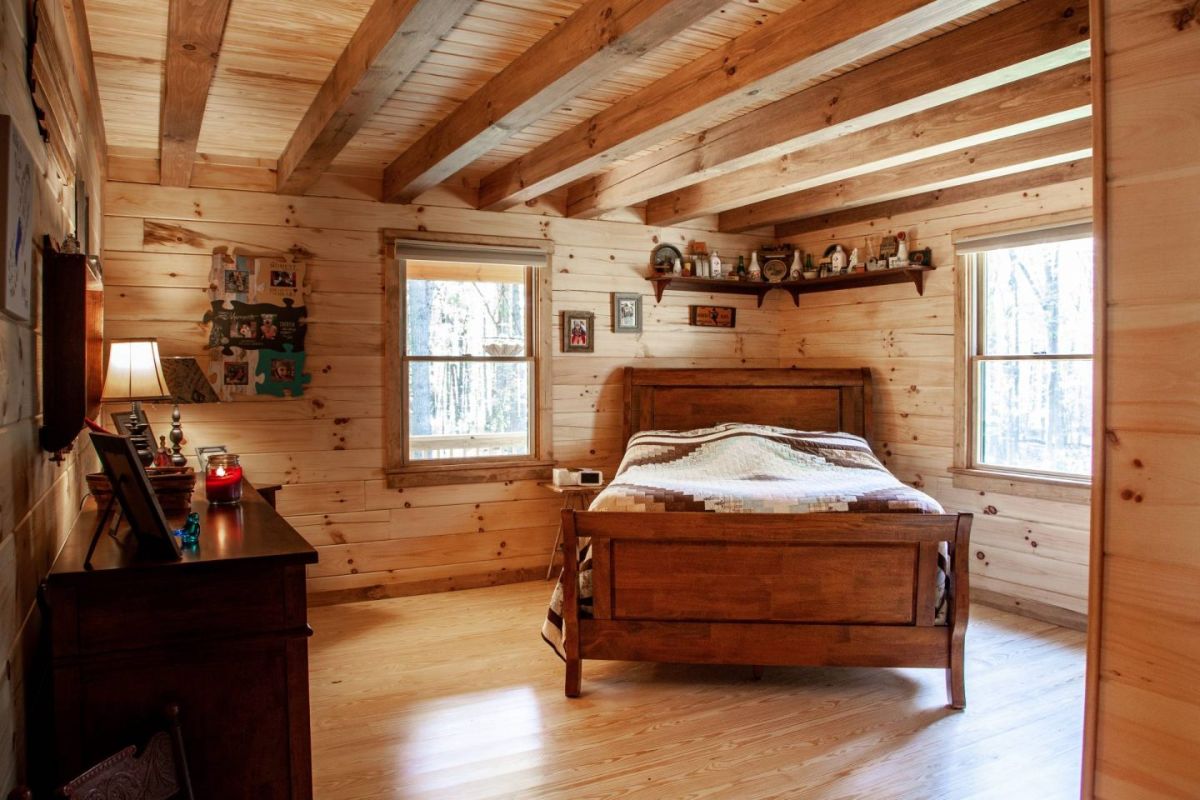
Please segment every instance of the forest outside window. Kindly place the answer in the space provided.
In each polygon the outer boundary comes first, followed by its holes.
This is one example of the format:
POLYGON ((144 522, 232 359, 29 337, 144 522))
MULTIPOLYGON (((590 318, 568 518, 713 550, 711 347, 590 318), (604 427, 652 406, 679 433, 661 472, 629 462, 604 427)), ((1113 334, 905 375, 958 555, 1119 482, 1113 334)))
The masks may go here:
POLYGON ((549 385, 543 341, 547 329, 546 298, 548 254, 543 250, 401 240, 397 242, 394 283, 389 289, 389 378, 386 392, 389 398, 389 484, 403 486, 544 477, 549 468, 548 409, 540 399, 549 385))
POLYGON ((1089 223, 1074 224, 957 242, 966 281, 964 333, 966 348, 964 370, 967 417, 965 426, 964 471, 1035 481, 1087 484, 1091 473, 1093 373, 1093 245, 1089 223))

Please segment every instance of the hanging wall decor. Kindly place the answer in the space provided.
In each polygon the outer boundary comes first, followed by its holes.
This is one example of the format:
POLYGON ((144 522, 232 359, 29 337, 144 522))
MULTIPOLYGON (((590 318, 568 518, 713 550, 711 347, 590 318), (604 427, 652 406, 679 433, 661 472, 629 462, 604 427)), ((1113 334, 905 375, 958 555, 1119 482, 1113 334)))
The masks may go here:
POLYGON ((214 250, 210 278, 210 308, 203 320, 211 325, 209 337, 209 378, 221 398, 225 400, 247 395, 300 396, 311 377, 304 373, 307 312, 305 301, 307 264, 298 256, 230 254, 224 247, 214 250))
POLYGON ((33 245, 31 229, 34 211, 34 165, 32 157, 11 117, 0 115, 0 168, 3 172, 5 215, 3 244, 4 250, 2 269, 0 273, 0 309, 16 319, 24 321, 31 318, 33 289, 32 284, 33 245))

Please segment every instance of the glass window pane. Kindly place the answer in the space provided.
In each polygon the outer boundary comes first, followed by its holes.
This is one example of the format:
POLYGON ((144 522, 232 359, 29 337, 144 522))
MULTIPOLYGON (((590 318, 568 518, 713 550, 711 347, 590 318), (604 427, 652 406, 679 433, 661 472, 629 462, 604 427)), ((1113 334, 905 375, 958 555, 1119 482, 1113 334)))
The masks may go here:
POLYGON ((1075 240, 992 251, 982 254, 984 265, 979 290, 980 309, 984 316, 983 353, 989 355, 1090 354, 1093 348, 1092 327, 1093 268, 1092 239, 1075 240))
POLYGON ((411 460, 451 459, 530 454, 529 416, 530 402, 530 362, 409 362, 409 456, 411 460))
POLYGON ((526 356, 526 322, 525 268, 517 265, 504 265, 409 261, 406 265, 407 280, 406 341, 408 354, 420 356, 526 356))
POLYGON ((1089 476, 1091 471, 1092 361, 1085 359, 980 361, 978 409, 981 416, 978 461, 985 465, 1089 476))

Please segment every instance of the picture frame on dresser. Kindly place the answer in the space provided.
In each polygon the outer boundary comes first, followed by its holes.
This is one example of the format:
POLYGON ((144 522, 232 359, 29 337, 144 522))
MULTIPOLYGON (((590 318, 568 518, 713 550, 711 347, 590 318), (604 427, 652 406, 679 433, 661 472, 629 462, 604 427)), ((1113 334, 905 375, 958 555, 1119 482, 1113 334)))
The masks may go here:
POLYGON ((181 551, 138 456, 131 439, 125 436, 92 432, 90 436, 104 472, 108 478, 115 498, 129 523, 138 545, 139 555, 155 560, 179 560, 181 551))

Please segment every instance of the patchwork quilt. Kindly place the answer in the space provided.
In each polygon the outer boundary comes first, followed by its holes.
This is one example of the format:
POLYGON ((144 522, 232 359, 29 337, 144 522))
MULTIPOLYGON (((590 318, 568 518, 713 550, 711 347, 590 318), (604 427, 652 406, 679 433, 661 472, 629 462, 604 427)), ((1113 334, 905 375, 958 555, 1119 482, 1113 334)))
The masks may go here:
MULTIPOLYGON (((878 460, 863 437, 841 432, 807 432, 743 423, 728 423, 690 431, 643 431, 633 436, 615 477, 591 504, 590 511, 656 512, 775 513, 858 512, 943 513, 942 507, 931 497, 898 481, 878 460)), ((554 589, 542 636, 562 657, 562 581, 554 589)), ((590 616, 592 592, 589 540, 579 541, 579 593, 581 614, 590 616)), ((939 571, 939 618, 944 610, 944 571, 939 571)))

